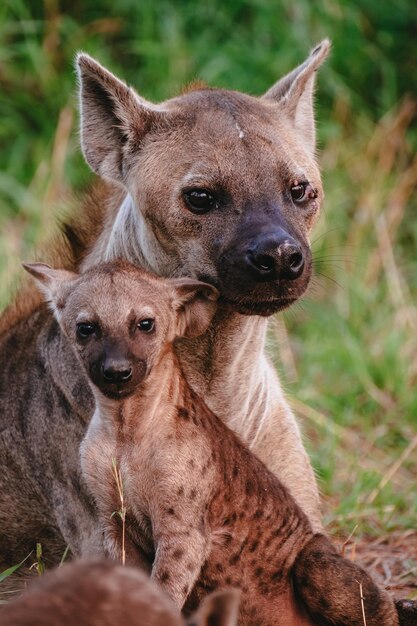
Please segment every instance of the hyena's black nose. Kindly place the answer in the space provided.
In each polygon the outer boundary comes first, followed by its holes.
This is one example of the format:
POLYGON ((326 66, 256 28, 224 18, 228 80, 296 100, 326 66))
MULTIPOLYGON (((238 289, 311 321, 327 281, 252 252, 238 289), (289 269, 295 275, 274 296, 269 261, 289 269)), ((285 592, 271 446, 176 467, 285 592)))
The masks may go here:
POLYGON ((128 382, 132 377, 133 369, 131 365, 126 359, 122 359, 108 358, 103 362, 101 370, 102 376, 104 380, 109 383, 119 383, 117 384, 128 382))
POLYGON ((299 244, 285 232, 281 231, 273 235, 265 236, 255 242, 246 252, 244 262, 250 271, 253 277, 259 282, 265 282, 280 279, 295 280, 302 274, 305 262, 303 253, 299 244))

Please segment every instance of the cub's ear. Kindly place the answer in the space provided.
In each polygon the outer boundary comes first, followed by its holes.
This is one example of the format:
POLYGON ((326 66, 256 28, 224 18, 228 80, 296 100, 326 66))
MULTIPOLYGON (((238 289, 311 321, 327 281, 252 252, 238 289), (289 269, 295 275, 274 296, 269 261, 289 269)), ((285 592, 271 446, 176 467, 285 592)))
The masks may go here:
POLYGON ((196 613, 187 622, 187 626, 237 626, 240 594, 238 590, 232 589, 224 591, 213 593, 204 600, 196 613))
POLYGON ((395 600, 395 604, 397 612, 399 622, 399 626, 415 626, 417 623, 417 601, 413 600, 403 599, 395 600))
POLYGON ((176 336, 193 337, 200 335, 207 329, 211 322, 217 308, 217 300, 219 296, 219 292, 212 285, 192 279, 184 278, 179 279, 172 279, 169 281, 174 290, 173 304, 177 312, 177 323, 176 336))
POLYGON ((262 99, 273 101, 279 104, 281 110, 290 118, 299 134, 306 148, 313 154, 315 150, 315 127, 313 103, 313 95, 316 71, 328 55, 330 48, 330 41, 325 39, 313 49, 308 58, 300 65, 281 79, 272 87, 268 90, 262 99))
POLYGON ((52 269, 49 265, 41 263, 21 263, 24 269, 33 276, 38 287, 43 293, 47 301, 53 304, 54 308, 58 299, 67 285, 78 278, 78 274, 62 269, 52 269))
POLYGON ((86 161, 94 171, 102 177, 121 182, 125 181, 127 165, 125 155, 133 142, 139 143, 153 123, 163 115, 158 108, 140 97, 137 93, 86 53, 78 53, 76 64, 79 80, 80 113, 81 117, 81 138, 82 148, 86 161))

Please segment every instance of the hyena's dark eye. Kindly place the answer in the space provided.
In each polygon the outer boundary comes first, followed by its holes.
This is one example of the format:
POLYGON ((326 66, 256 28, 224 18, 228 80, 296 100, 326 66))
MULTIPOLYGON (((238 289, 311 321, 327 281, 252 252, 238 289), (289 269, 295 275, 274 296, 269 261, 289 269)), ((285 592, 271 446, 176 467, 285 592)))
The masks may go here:
POLYGON ((302 203, 308 200, 315 199, 317 196, 317 192, 313 188, 310 183, 306 181, 302 182, 297 182, 291 187, 290 191, 292 199, 295 203, 302 203))
POLYGON ((140 321, 139 321, 137 325, 139 330, 143 332, 150 332, 154 330, 155 324, 155 320, 151 318, 147 318, 140 321))
POLYGON ((93 335, 97 332, 98 329, 96 324, 94 324, 86 322, 81 322, 77 324, 77 336, 82 339, 85 339, 93 335))
POLYGON ((197 214, 201 214, 205 213, 218 206, 217 200, 214 194, 209 191, 205 189, 193 189, 182 192, 184 199, 187 206, 192 212, 197 214))

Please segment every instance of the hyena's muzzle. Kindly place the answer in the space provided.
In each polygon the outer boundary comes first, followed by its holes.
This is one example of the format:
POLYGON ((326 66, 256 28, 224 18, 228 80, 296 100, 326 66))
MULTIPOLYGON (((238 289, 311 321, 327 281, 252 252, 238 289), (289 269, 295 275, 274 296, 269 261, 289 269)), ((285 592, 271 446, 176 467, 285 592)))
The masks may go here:
POLYGON ((217 266, 219 283, 218 287, 224 300, 228 302, 242 314, 251 314, 268 315, 287 307, 299 298, 306 290, 310 280, 312 271, 312 260, 310 248, 306 240, 298 234, 276 213, 273 218, 253 218, 243 221, 236 230, 232 239, 219 255, 217 266))

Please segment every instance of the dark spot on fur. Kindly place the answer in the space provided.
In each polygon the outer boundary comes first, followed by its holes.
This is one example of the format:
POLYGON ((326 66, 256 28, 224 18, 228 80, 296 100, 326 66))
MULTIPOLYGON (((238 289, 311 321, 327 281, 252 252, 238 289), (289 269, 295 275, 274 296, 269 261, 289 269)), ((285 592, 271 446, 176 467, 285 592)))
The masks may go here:
POLYGON ((232 565, 236 565, 240 559, 240 552, 231 556, 229 560, 229 564, 232 565))
POLYGON ((197 491, 196 489, 192 489, 190 493, 190 496, 189 496, 191 500, 194 500, 195 499, 197 495, 197 491))
POLYGON ((228 536, 227 534, 224 540, 225 545, 227 546, 228 544, 229 546, 232 541, 232 535, 228 534, 228 536))
POLYGON ((228 576, 228 577, 225 578, 225 583, 228 585, 232 585, 232 578, 228 576))
POLYGON ((239 519, 242 520, 244 519, 246 514, 245 515, 245 511, 241 511, 239 514, 239 519))
POLYGON ((261 576, 263 574, 264 570, 264 568, 260 567, 259 567, 255 569, 255 575, 257 576, 261 576))
MULTIPOLYGON (((206 593, 208 594, 215 590, 217 586, 217 584, 216 583, 210 580, 206 580, 208 581, 204 581, 201 585, 206 593)), ((208 624, 211 622, 207 622, 208 624)))
POLYGON ((266 583, 262 583, 259 585, 259 589, 262 595, 267 595, 270 593, 270 589, 268 585, 266 583))
POLYGON ((168 571, 164 570, 162 573, 161 571, 160 580, 162 583, 166 582, 170 579, 170 575, 168 571))
POLYGON ((260 541, 256 540, 249 546, 249 551, 252 552, 254 552, 257 548, 259 544, 259 542, 260 541))
POLYGON ((251 480, 247 480, 245 485, 245 489, 246 495, 250 496, 254 494, 254 485, 252 481, 251 480))
POLYGON ((177 494, 179 496, 185 495, 184 494, 184 487, 182 486, 178 489, 177 494))
POLYGON ((223 573, 224 571, 224 565, 221 563, 217 563, 215 566, 215 568, 218 572, 223 573))
POLYGON ((66 415, 73 417, 73 412, 71 407, 68 401, 64 395, 60 393, 59 398, 59 406, 62 408, 66 415))
POLYGON ((238 465, 235 464, 233 468, 233 477, 235 478, 237 477, 239 473, 239 469, 238 465))
POLYGON ((174 559, 178 559, 177 560, 182 558, 184 554, 184 552, 183 550, 179 548, 174 551, 172 555, 174 559))
POLYGON ((167 509, 167 514, 171 515, 175 515, 175 509, 171 507, 167 509))
POLYGON ((281 580, 283 573, 281 570, 277 570, 272 574, 270 578, 271 582, 277 582, 280 580, 281 580))
POLYGON ((68 516, 64 521, 64 523, 68 532, 70 536, 75 537, 79 536, 78 535, 78 526, 74 518, 70 516, 68 516))
POLYGON ((213 461, 214 462, 215 462, 217 458, 216 452, 213 448, 212 452, 211 457, 213 461))
POLYGON ((253 517, 253 519, 260 519, 263 515, 263 511, 261 509, 257 509, 254 514, 253 517))
POLYGON ((189 459, 188 462, 189 467, 191 468, 195 468, 195 463, 194 459, 189 459))
POLYGON ((48 342, 52 343, 59 333, 59 328, 58 323, 54 320, 53 320, 50 325, 48 332, 48 342))
POLYGON ((305 587, 309 585, 309 581, 307 577, 305 576, 299 576, 301 577, 297 577, 297 586, 300 587, 305 587))
POLYGON ((328 611, 330 607, 330 602, 323 596, 319 598, 319 600, 320 610, 324 613, 328 611))
POLYGON ((188 420, 190 416, 189 417, 189 413, 187 409, 183 407, 179 407, 178 410, 178 417, 183 419, 188 420))

